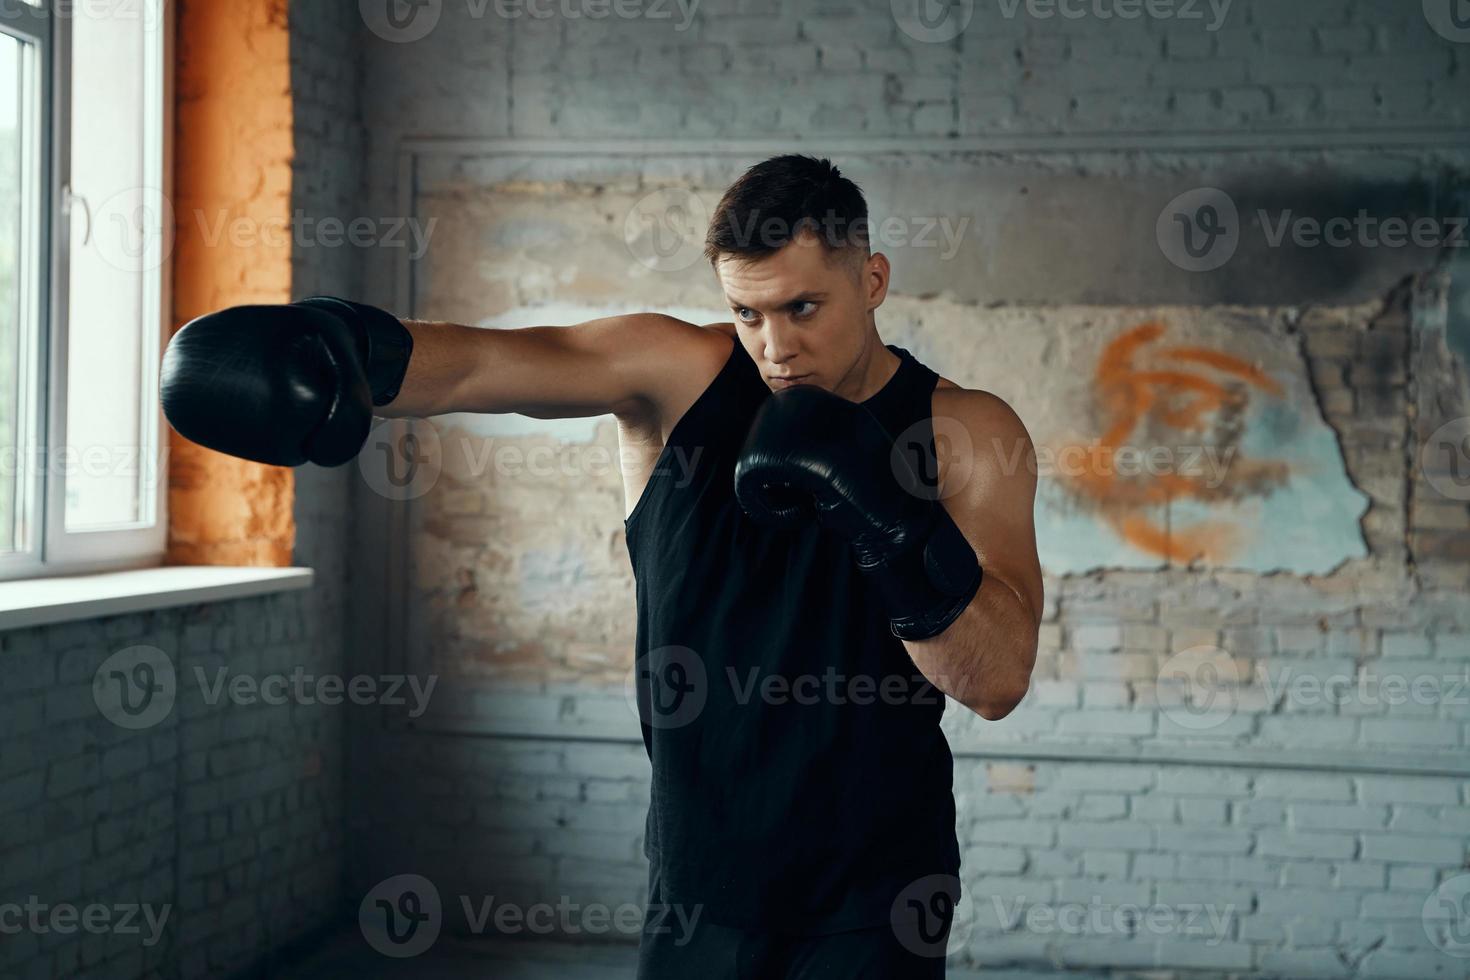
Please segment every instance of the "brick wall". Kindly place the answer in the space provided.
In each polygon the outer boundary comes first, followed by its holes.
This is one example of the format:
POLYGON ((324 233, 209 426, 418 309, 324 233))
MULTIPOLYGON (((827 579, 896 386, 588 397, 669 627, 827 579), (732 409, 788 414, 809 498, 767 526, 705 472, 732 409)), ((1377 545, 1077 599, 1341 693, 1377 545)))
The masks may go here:
MULTIPOLYGON (((953 5, 973 12, 964 30, 943 41, 922 42, 901 27, 888 0, 791 4, 768 0, 705 0, 686 18, 676 4, 629 4, 635 17, 532 17, 523 5, 450 0, 423 8, 423 32, 366 38, 376 69, 365 79, 376 139, 395 133, 537 137, 885 135, 988 136, 1004 133, 1096 134, 1227 130, 1242 126, 1283 130, 1432 125, 1464 119, 1465 46, 1444 43, 1416 5, 1384 0, 1311 0, 1287 4, 1236 0, 1218 17, 1206 3, 1161 5, 1180 12, 1170 17, 1032 16, 1043 4, 986 1, 953 5), (521 10, 519 17, 496 16, 500 9, 521 10)), ((1088 11, 1113 4, 1061 5, 1088 11)))
MULTIPOLYGON (((258 680, 303 669, 313 675, 341 671, 341 604, 315 591, 14 631, 0 637, 6 668, 3 697, 5 751, 0 758, 0 847, 0 902, 25 904, 32 896, 47 908, 146 905, 163 918, 160 932, 33 930, 5 936, 3 959, 7 977, 222 976, 256 964, 275 947, 322 927, 335 910, 342 884, 341 710, 319 705, 248 704, 210 694, 221 673, 258 680), (165 718, 138 730, 121 727, 100 712, 93 695, 94 676, 108 658, 138 645, 160 650, 173 666, 168 684, 178 697, 165 718)), ((313 565, 314 554, 303 547, 296 560, 313 565)), ((316 547, 340 541, 340 532, 320 538, 316 547)), ((321 574, 338 561, 328 550, 321 574)))
POLYGON ((1464 780, 1203 766, 993 762, 972 767, 957 791, 964 802, 965 879, 978 901, 964 922, 975 961, 984 964, 1024 962, 1068 967, 1168 967, 1209 969, 1236 974, 1295 977, 1352 975, 1409 977, 1458 976, 1456 960, 1426 946, 1421 916, 1426 898, 1463 851, 1464 780), (1054 909, 1071 905, 1102 911, 1104 927, 1070 931, 1037 918, 1031 928, 1014 928, 1017 900, 1054 909), (1173 912, 1152 927, 1114 915, 1127 908, 1173 912))
MULTIPOLYGON (((559 18, 514 21, 510 90, 504 94, 508 131, 520 136, 619 135, 675 132, 693 138, 748 132, 790 134, 979 135, 1025 133, 1210 130, 1243 125, 1315 129, 1464 117, 1454 72, 1464 70, 1465 56, 1439 41, 1416 5, 1380 2, 1233 3, 1220 18, 1204 2, 1171 17, 1033 16, 1025 11, 1113 9, 1113 4, 1004 4, 991 0, 953 5, 954 15, 973 7, 968 26, 951 40, 922 41, 904 30, 892 10, 916 5, 883 2, 788 4, 705 2, 681 33, 682 17, 609 19, 600 23, 559 18), (748 98, 749 93, 800 92, 799 99, 748 98), (626 83, 606 86, 610 74, 626 83)), ((459 12, 446 2, 446 20, 459 12)))

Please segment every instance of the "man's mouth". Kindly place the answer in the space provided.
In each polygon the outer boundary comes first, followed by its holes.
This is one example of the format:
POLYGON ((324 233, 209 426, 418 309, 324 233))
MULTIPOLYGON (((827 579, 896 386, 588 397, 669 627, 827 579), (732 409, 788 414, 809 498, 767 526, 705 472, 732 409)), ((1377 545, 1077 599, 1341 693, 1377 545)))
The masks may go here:
POLYGON ((803 375, 773 376, 769 376, 770 383, 777 388, 788 387, 799 384, 806 383, 811 376, 810 374, 801 374, 803 375))

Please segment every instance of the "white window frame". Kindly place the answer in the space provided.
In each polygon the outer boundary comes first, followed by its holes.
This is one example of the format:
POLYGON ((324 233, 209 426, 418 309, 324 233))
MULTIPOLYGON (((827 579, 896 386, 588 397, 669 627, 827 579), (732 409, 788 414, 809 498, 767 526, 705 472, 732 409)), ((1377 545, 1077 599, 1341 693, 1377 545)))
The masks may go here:
MULTIPOLYGON (((0 555, 0 580, 154 567, 161 564, 167 543, 168 435, 160 407, 157 376, 171 313, 170 257, 166 250, 174 229, 161 227, 144 239, 158 252, 143 262, 142 366, 139 430, 152 445, 139 447, 133 465, 138 466, 141 513, 138 522, 107 529, 68 531, 65 526, 67 419, 67 397, 69 260, 73 227, 87 228, 89 205, 69 194, 71 111, 71 15, 86 8, 66 0, 41 0, 34 8, 13 2, 7 6, 19 16, 0 18, 0 31, 29 41, 41 62, 35 76, 42 88, 30 158, 21 167, 27 187, 22 208, 36 211, 22 216, 22 248, 24 273, 17 275, 17 286, 34 295, 34 310, 22 310, 17 368, 21 381, 19 440, 22 447, 16 501, 25 533, 14 552, 0 555)), ((146 202, 144 212, 164 222, 171 197, 173 102, 172 49, 174 5, 164 0, 135 0, 134 10, 157 5, 155 27, 148 32, 148 70, 144 90, 154 108, 155 137, 145 149, 145 180, 153 199, 146 202)))

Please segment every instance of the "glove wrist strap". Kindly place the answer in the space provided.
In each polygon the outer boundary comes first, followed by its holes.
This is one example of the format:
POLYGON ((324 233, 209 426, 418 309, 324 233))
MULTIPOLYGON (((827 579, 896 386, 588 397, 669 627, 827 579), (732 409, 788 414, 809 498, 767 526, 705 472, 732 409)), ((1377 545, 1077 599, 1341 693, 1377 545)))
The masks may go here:
POLYGON ((960 615, 977 593, 983 578, 983 571, 969 543, 941 505, 935 502, 935 517, 927 536, 920 536, 920 542, 882 562, 860 566, 881 595, 890 617, 890 626, 895 637, 906 640, 928 639, 941 633, 960 615))
POLYGON ((301 300, 298 304, 319 308, 335 313, 353 327, 364 369, 372 395, 372 404, 376 407, 387 405, 397 397, 406 374, 413 347, 413 336, 397 318, 379 308, 323 296, 301 300))

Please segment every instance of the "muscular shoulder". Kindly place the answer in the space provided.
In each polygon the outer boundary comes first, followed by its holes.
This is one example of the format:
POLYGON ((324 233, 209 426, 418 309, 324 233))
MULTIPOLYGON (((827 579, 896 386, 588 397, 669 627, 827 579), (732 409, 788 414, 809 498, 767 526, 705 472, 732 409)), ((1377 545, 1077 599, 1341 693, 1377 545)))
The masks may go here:
POLYGON ((1024 423, 1005 400, 988 391, 964 388, 942 379, 934 393, 932 403, 935 416, 945 415, 960 422, 973 433, 1015 438, 1028 436, 1024 423))
POLYGON ((1017 480, 1034 482, 1033 443, 1023 421, 1005 400, 988 391, 964 388, 942 380, 933 395, 932 408, 936 440, 944 442, 944 451, 940 453, 940 477, 947 485, 958 479, 977 494, 1017 480))
POLYGON ((642 359, 664 372, 697 371, 713 364, 716 374, 732 350, 733 324, 696 325, 665 314, 641 313, 621 318, 624 338, 632 356, 642 359))
POLYGON ((640 370, 645 376, 645 388, 650 394, 650 414, 640 422, 666 432, 698 398, 724 367, 733 350, 733 324, 702 326, 661 314, 647 313, 629 317, 626 329, 627 354, 640 362, 640 370))

